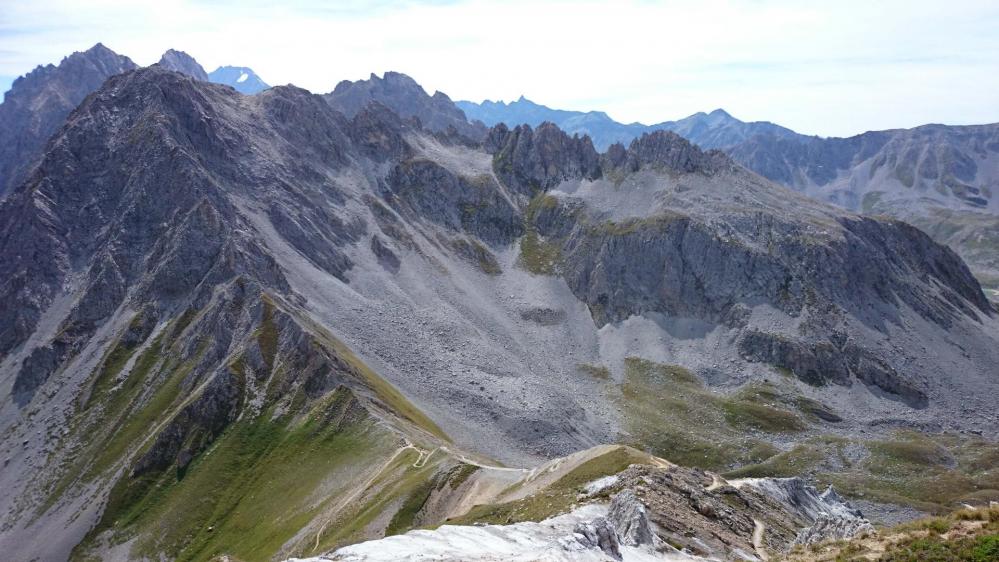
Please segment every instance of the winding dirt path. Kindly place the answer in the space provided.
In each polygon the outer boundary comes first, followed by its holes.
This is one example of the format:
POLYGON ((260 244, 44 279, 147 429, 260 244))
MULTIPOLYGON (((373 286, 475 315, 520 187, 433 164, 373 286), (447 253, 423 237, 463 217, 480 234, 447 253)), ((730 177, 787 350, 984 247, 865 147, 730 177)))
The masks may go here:
POLYGON ((528 473, 534 469, 515 468, 495 466, 482 464, 466 457, 464 455, 458 454, 443 446, 439 448, 439 449, 464 463, 486 469, 501 471, 528 473))
POLYGON ((754 529, 752 537, 752 543, 755 550, 759 557, 764 561, 770 560, 763 547, 763 539, 765 530, 765 526, 763 522, 755 518, 753 519, 754 525, 754 529))

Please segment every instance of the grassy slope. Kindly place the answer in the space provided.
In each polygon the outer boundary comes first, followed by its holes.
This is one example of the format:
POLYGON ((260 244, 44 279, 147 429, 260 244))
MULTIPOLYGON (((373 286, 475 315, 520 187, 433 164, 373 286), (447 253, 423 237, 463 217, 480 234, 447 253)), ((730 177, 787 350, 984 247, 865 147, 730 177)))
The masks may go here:
MULTIPOLYGON (((307 406, 300 391, 280 412, 274 408, 276 397, 267 391, 263 412, 247 411, 182 471, 174 467, 132 479, 130 464, 153 443, 151 439, 190 397, 181 394, 181 383, 201 358, 201 350, 185 361, 177 350, 179 333, 196 315, 186 313, 146 346, 126 375, 123 368, 139 347, 115 344, 94 374, 92 396, 76 415, 74 433, 86 436, 83 447, 58 452, 64 467, 40 513, 55 504, 66 492, 86 482, 106 481, 122 466, 125 472, 112 489, 107 507, 97 527, 73 553, 76 559, 91 559, 107 545, 131 541, 132 557, 164 555, 181 560, 203 560, 224 552, 245 561, 271 559, 286 543, 305 544, 296 534, 360 484, 398 449, 400 435, 362 408, 363 419, 357 419, 357 402, 347 425, 329 424, 329 411, 352 402, 354 394, 342 387, 307 406)), ((392 530, 400 533, 413 525, 430 481, 440 485, 449 479, 437 475, 441 459, 418 470, 411 467, 417 452, 407 450, 396 463, 408 475, 397 483, 394 476, 376 484, 378 498, 358 504, 373 519, 392 521, 392 530)), ((365 365, 343 343, 331 338, 314 343, 332 350, 356 372, 360 390, 376 399, 379 415, 396 416, 436 438, 447 439, 443 432, 400 392, 365 365)), ((261 323, 251 336, 260 347, 266 368, 273 371, 268 389, 284 375, 277 361, 280 334, 274 318, 279 305, 264 295, 261 323)), ((322 546, 327 548, 385 532, 383 525, 373 531, 365 529, 360 516, 349 525, 331 524, 324 534, 322 546)), ((241 380, 244 363, 239 358, 229 368, 241 380)))
POLYGON ((46 499, 36 512, 40 514, 54 505, 71 487, 105 478, 148 431, 178 399, 180 382, 192 369, 197 357, 185 362, 164 352, 170 347, 167 334, 177 332, 175 323, 158 335, 136 360, 126 376, 121 372, 129 357, 135 353, 137 347, 129 349, 118 341, 107 353, 92 382, 92 389, 85 405, 72 417, 69 434, 84 444, 72 451, 61 447, 53 454, 59 459, 59 478, 48 487, 46 499))
POLYGON ((796 433, 805 428, 805 414, 784 403, 774 388, 767 385, 754 386, 735 396, 720 395, 703 386, 693 374, 679 366, 661 364, 629 357, 625 363, 625 379, 620 388, 611 389, 612 395, 621 406, 630 443, 678 464, 718 470, 741 464, 759 462, 777 453, 776 449, 763 440, 752 436, 757 433, 796 433))
POLYGON ((172 553, 179 560, 203 560, 225 552, 245 561, 268 560, 328 503, 347 491, 354 479, 341 476, 362 474, 390 454, 398 440, 368 417, 342 428, 323 423, 327 410, 350 399, 349 392, 340 388, 299 422, 282 417, 272 419, 269 413, 238 421, 182 474, 172 470, 136 479, 122 479, 115 487, 98 531, 109 528, 124 537, 139 536, 131 553, 150 556, 160 552, 172 553))

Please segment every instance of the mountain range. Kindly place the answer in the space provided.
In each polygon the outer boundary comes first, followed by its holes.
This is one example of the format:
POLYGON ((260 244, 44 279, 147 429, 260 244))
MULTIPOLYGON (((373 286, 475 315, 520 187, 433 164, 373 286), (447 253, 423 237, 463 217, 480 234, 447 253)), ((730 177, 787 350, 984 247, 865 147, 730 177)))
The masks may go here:
POLYGON ((917 128, 869 132, 847 138, 826 138, 802 135, 770 122, 742 122, 720 109, 654 125, 616 123, 604 113, 554 110, 521 97, 517 102, 455 102, 471 118, 493 125, 501 122, 509 126, 525 123, 534 126, 546 121, 554 123, 567 132, 590 136, 596 146, 606 148, 615 143, 626 144, 643 133, 658 130, 671 130, 705 148, 721 149, 746 168, 788 187, 855 212, 887 215, 918 225, 940 241, 953 247, 971 266, 977 277, 993 291, 999 291, 999 201, 994 196, 999 188, 999 124, 968 126, 925 125, 917 128))
POLYGON ((597 149, 603 151, 616 143, 627 144, 644 133, 659 130, 673 131, 704 148, 723 148, 744 141, 757 134, 773 135, 778 138, 801 136, 786 128, 767 122, 746 123, 734 118, 722 109, 717 109, 709 113, 700 112, 676 121, 667 121, 651 125, 636 123, 625 124, 614 121, 606 113, 599 111, 584 112, 553 109, 533 102, 522 96, 518 100, 508 103, 487 100, 481 103, 462 101, 455 102, 456 106, 465 112, 470 120, 478 120, 490 126, 502 123, 511 126, 526 124, 535 127, 545 122, 554 123, 569 134, 577 134, 589 136, 597 149))
MULTIPOLYGON (((786 187, 742 165, 736 150, 704 149, 674 131, 653 129, 605 149, 552 123, 489 126, 401 73, 341 83, 325 96, 282 85, 251 95, 206 80, 194 59, 173 49, 149 68, 82 65, 96 85, 18 162, 26 163, 0 207, 0 458, 0 551, 13 560, 272 560, 323 555, 342 560, 385 560, 443 549, 443 560, 489 559, 474 543, 551 559, 765 559, 813 541, 848 538, 871 529, 867 517, 883 523, 999 498, 996 397, 999 386, 999 314, 960 255, 904 221, 847 210, 786 187)), ((935 208, 986 214, 952 184, 991 176, 988 135, 956 137, 977 147, 974 178, 947 136, 915 157, 913 189, 949 184, 935 208)), ((838 162, 886 158, 872 178, 899 180, 898 137, 866 141, 838 162)), ((11 92, 64 91, 72 57, 11 92)), ((16 139, 41 135, 33 105, 6 103, 16 139)), ((725 140, 744 128, 713 111, 714 133, 686 121, 684 132, 725 140)), ((127 60, 96 46, 93 54, 123 66, 127 60)), ((734 146, 765 145, 756 134, 734 146)))

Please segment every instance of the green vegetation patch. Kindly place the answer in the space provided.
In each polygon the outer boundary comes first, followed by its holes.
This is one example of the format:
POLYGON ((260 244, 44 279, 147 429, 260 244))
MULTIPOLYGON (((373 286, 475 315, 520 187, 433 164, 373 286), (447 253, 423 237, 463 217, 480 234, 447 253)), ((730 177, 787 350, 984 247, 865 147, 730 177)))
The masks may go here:
POLYGON ((882 199, 884 192, 878 191, 872 191, 867 193, 866 193, 862 199, 861 206, 861 211, 864 213, 869 213, 875 209, 882 199))
POLYGON ((896 433, 894 439, 880 439, 863 443, 871 453, 856 470, 835 472, 822 476, 850 495, 867 497, 880 501, 910 505, 922 510, 937 513, 947 512, 958 502, 973 499, 984 501, 999 499, 999 467, 993 462, 999 455, 999 444, 981 439, 946 434, 931 435, 910 431, 896 433))
POLYGON ((943 562, 993 562, 999 559, 999 533, 975 538, 945 539, 938 535, 932 535, 907 541, 896 546, 879 559, 885 562, 922 562, 926 561, 943 562))
POLYGON ((412 529, 416 521, 417 516, 429 499, 432 493, 439 485, 437 473, 433 476, 421 482, 409 493, 399 509, 393 517, 385 531, 386 536, 400 534, 412 529))
POLYGON ((687 218, 685 215, 668 211, 662 211, 658 214, 648 217, 628 219, 620 222, 606 221, 591 224, 588 229, 589 235, 621 237, 647 231, 661 231, 670 225, 687 218))
POLYGON ((774 433, 798 432, 806 427, 805 423, 770 391, 748 390, 729 396, 714 392, 704 386, 694 374, 681 366, 664 364, 632 357, 625 360, 625 381, 615 392, 615 397, 625 418, 625 426, 635 446, 682 465, 718 470, 762 462, 779 452, 775 447, 754 436, 755 432, 774 433))
POLYGON ((930 435, 909 431, 870 441, 820 435, 803 438, 787 451, 780 451, 757 435, 766 434, 794 435, 806 430, 811 422, 837 421, 840 417, 825 405, 776 384, 758 383, 747 385, 731 396, 722 395, 704 387, 694 375, 684 368, 629 357, 625 363, 625 380, 616 395, 632 444, 679 464, 717 470, 732 478, 814 474, 819 485, 832 484, 848 496, 911 506, 931 513, 950 511, 958 502, 999 500, 999 444, 984 439, 953 435, 930 435))
POLYGON ((442 456, 435 461, 421 466, 413 466, 420 456, 415 450, 406 450, 388 466, 382 468, 378 476, 353 504, 343 510, 321 536, 317 548, 310 544, 303 554, 314 555, 340 546, 378 537, 388 532, 388 526, 396 533, 404 532, 415 523, 418 514, 437 485, 435 477, 440 469, 442 456), (370 527, 388 513, 391 518, 386 529, 370 527))
POLYGON ((537 214, 541 211, 556 208, 559 201, 553 196, 545 194, 539 194, 530 201, 525 213, 525 233, 520 242, 520 251, 517 262, 520 267, 532 273, 540 275, 555 275, 561 261, 561 244, 555 240, 547 240, 539 234, 535 225, 537 214))
POLYGON ((826 458, 826 453, 822 447, 813 442, 804 442, 797 445, 788 451, 778 453, 761 463, 751 465, 727 472, 724 477, 731 478, 762 477, 786 477, 799 476, 812 469, 826 458))
POLYGON ((794 547, 790 553, 789 560, 839 562, 869 560, 901 562, 981 562, 999 560, 999 509, 963 509, 945 516, 927 518, 880 530, 875 533, 866 533, 850 541, 834 541, 794 547))
POLYGON ((274 305, 272 301, 265 296, 262 300, 262 314, 261 323, 256 333, 256 338, 264 361, 270 373, 273 369, 277 351, 279 334, 274 319, 274 305))
POLYGON ((924 561, 959 562, 991 562, 999 559, 999 508, 983 509, 963 509, 942 517, 935 517, 919 520, 896 527, 885 532, 886 535, 907 534, 906 538, 890 545, 880 560, 892 562, 920 562, 924 561))
POLYGON ((558 243, 543 239, 537 232, 536 228, 530 226, 520 241, 520 253, 518 257, 518 265, 532 273, 540 275, 555 275, 561 258, 561 248, 558 243))

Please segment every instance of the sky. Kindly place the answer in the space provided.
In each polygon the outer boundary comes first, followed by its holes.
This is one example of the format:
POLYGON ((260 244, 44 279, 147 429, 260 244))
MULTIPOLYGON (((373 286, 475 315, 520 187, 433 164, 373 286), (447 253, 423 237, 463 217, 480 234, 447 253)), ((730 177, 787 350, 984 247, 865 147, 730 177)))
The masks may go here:
POLYGON ((39 64, 56 63, 65 55, 100 42, 142 65, 153 64, 168 47, 186 51, 210 71, 220 65, 250 66, 270 85, 293 83, 317 93, 329 92, 342 79, 354 80, 393 70, 409 74, 430 92, 441 90, 456 100, 516 100, 520 95, 558 109, 604 110, 616 121, 654 123, 722 107, 739 119, 772 121, 810 135, 847 136, 867 131, 932 123, 967 124, 999 122, 999 3, 995 0, 878 0, 822 2, 773 0, 640 1, 458 0, 418 1, 394 0, 322 2, 315 0, 289 0, 278 6, 259 0, 159 0, 154 2, 105 0, 0 0, 0 90, 6 91, 11 81, 39 64))

